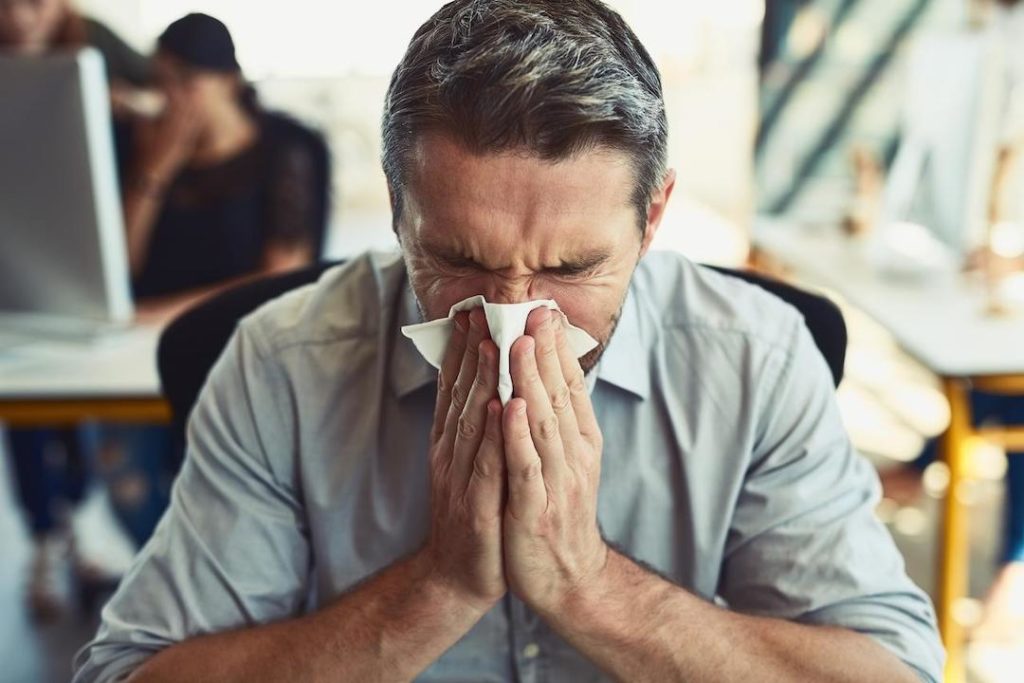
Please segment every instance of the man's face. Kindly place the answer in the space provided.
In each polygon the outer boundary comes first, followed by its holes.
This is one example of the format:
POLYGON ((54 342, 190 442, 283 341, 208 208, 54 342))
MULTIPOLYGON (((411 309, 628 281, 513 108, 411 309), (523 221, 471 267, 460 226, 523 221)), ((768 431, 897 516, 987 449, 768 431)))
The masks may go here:
POLYGON ((626 153, 599 148, 556 163, 519 153, 474 155, 445 135, 429 134, 420 138, 412 156, 398 231, 414 292, 428 320, 444 317, 455 302, 480 293, 493 303, 515 303, 538 299, 554 299, 573 324, 584 329, 602 344, 581 361, 585 370, 592 368, 613 332, 633 270, 653 237, 672 186, 671 174, 648 210, 646 235, 641 235, 636 207, 631 201, 635 173, 626 153))

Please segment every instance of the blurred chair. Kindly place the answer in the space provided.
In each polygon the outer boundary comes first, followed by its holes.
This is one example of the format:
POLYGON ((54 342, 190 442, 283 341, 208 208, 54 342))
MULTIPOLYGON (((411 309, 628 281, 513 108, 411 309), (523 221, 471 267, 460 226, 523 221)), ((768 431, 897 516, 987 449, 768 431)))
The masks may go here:
MULTIPOLYGON (((304 269, 244 284, 213 297, 181 315, 162 334, 158 349, 158 367, 164 393, 171 406, 176 433, 183 444, 187 419, 210 370, 231 337, 239 320, 266 302, 290 290, 315 281, 327 269, 337 263, 323 263, 304 269)), ((816 344, 827 362, 836 387, 842 378, 847 342, 846 326, 841 313, 834 303, 825 298, 802 290, 775 279, 752 272, 711 267, 715 271, 747 281, 786 301, 801 312, 816 344)))

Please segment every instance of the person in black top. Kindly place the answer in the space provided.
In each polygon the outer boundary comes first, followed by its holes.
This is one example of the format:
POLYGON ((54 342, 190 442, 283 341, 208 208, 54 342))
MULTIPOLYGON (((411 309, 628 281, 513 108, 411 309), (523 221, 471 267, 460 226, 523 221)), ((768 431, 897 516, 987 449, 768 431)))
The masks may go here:
POLYGON ((135 125, 128 152, 122 155, 124 200, 129 258, 140 319, 164 321, 200 299, 248 277, 300 267, 317 257, 324 234, 328 179, 326 147, 319 136, 288 117, 263 110, 242 77, 229 31, 221 22, 204 14, 191 14, 171 24, 160 37, 153 62, 155 82, 166 97, 166 107, 158 119, 135 125))

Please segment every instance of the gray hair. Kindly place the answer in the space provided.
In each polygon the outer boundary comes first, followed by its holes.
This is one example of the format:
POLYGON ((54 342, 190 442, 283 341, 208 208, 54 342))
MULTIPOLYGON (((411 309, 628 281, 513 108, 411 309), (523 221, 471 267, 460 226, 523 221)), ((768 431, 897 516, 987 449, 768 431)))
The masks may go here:
POLYGON ((382 165, 392 190, 393 223, 397 231, 409 154, 422 133, 436 130, 452 136, 474 154, 524 150, 545 160, 558 161, 597 147, 621 150, 630 156, 636 173, 632 201, 639 211, 641 230, 646 224, 646 214, 652 193, 659 187, 666 173, 667 128, 660 76, 650 56, 620 15, 597 0, 456 0, 445 5, 417 30, 389 85, 382 120, 382 165))

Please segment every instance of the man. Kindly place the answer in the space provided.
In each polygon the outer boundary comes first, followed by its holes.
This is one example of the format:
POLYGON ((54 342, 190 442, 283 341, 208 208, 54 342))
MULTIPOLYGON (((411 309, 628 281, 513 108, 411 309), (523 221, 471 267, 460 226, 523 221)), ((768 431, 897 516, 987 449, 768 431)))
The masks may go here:
POLYGON ((202 680, 645 681, 938 681, 942 656, 928 599, 909 581, 889 536, 872 515, 877 479, 842 432, 827 370, 797 312, 762 291, 667 254, 646 254, 673 188, 674 174, 665 167, 666 129, 659 75, 646 52, 619 16, 595 0, 459 0, 444 7, 418 30, 390 84, 383 121, 384 160, 403 257, 364 256, 328 273, 317 285, 286 295, 244 321, 209 379, 191 420, 189 452, 169 513, 106 609, 99 635, 79 656, 77 680, 202 680), (399 332, 401 325, 445 316, 453 303, 477 293, 498 304, 551 298, 601 345, 578 362, 567 349, 562 317, 538 308, 510 352, 514 397, 504 408, 496 398, 498 354, 480 310, 460 314, 439 377, 399 332))

